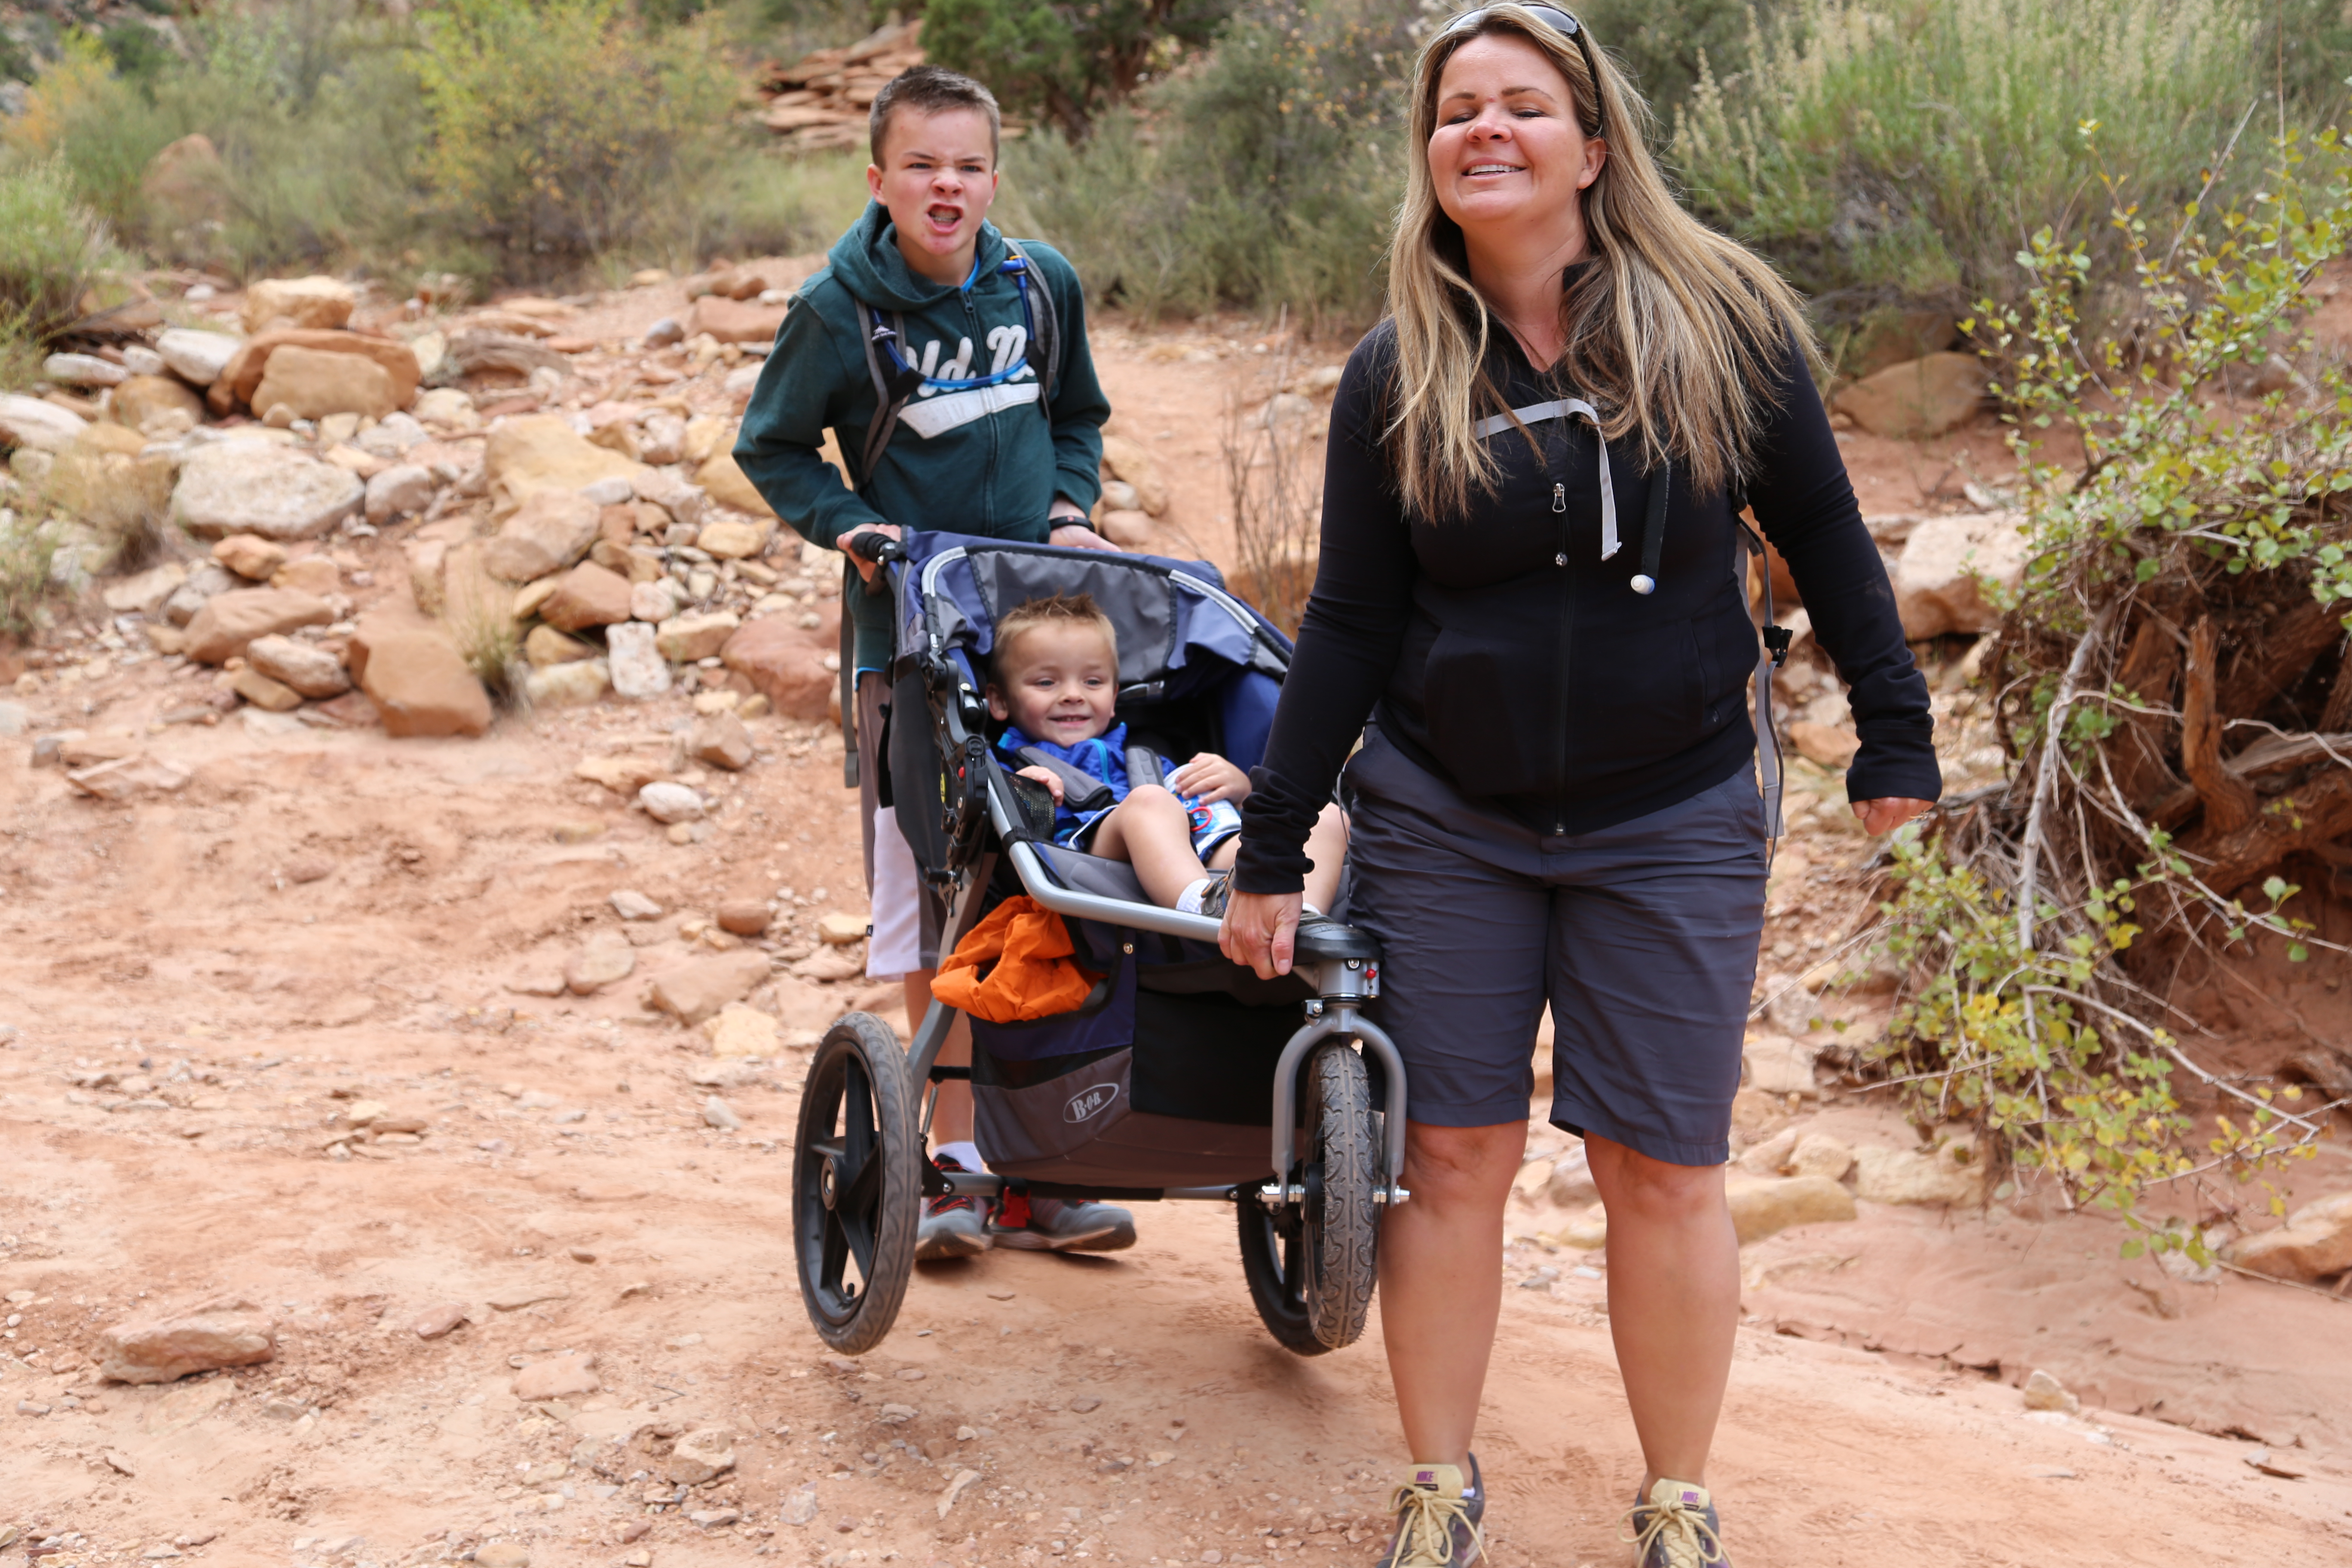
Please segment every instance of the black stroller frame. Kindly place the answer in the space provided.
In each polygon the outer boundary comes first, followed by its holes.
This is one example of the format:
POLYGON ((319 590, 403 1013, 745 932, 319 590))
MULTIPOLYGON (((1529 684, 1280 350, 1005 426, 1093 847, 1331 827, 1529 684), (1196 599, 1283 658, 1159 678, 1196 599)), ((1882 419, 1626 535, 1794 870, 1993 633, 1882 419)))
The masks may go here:
MULTIPOLYGON (((1394 1043, 1362 1010, 1379 993, 1380 948, 1370 934, 1335 919, 1309 918, 1298 928, 1293 971, 1310 994, 1297 1003, 1306 1016, 1272 1060, 1262 1169, 1244 1129, 1137 1115, 1171 1146, 1165 1158, 1117 1149, 1063 1181, 1053 1160, 1032 1162, 1034 1176, 942 1171, 923 1154, 941 1084, 972 1080, 990 1057, 976 1036, 971 1068, 939 1061, 959 1013, 936 999, 904 1052, 889 1026, 867 1013, 845 1014, 818 1045, 804 1084, 793 1165, 794 1256, 811 1323, 832 1348, 855 1354, 886 1338, 904 1300, 923 1204, 940 1196, 1000 1200, 1012 1192, 1074 1200, 1224 1202, 1235 1205, 1244 1276, 1261 1319, 1280 1343, 1303 1355, 1343 1347, 1361 1334, 1374 1286, 1379 1213, 1410 1196, 1399 1183, 1405 1142, 1405 1072, 1394 1043), (1204 1163, 1214 1181, 1118 1180, 1122 1157, 1164 1171, 1204 1163), (1375 1068, 1386 1091, 1375 1108, 1371 1082, 1375 1068)), ((1145 901, 1127 868, 1054 847, 1036 833, 1015 784, 991 751, 985 709, 966 661, 951 658, 935 625, 922 647, 900 650, 895 724, 919 688, 940 758, 937 859, 924 873, 948 906, 940 949, 944 954, 978 924, 995 893, 1021 892, 1069 921, 1121 975, 1132 1005, 1139 939, 1197 955, 1186 969, 1249 975, 1213 954, 1220 922, 1145 901)), ((1189 564, 1120 557, 1120 565, 1161 573, 1258 626, 1265 624, 1189 564)), ((904 594, 912 558, 897 541, 858 535, 904 594)), ((1083 1119, 1122 1091, 1083 1086, 1066 1115, 1083 1119)), ((1092 552, 996 544, 991 553, 1080 558, 1092 552)), ((1150 1047, 1095 1052, 1058 1059, 1096 1065, 1150 1047)), ((1150 1064, 1139 1061, 1127 1100, 1142 1105, 1150 1064)), ((922 827, 900 814, 910 845, 922 827)), ((1247 1086, 1229 1086, 1249 1109, 1247 1086)))

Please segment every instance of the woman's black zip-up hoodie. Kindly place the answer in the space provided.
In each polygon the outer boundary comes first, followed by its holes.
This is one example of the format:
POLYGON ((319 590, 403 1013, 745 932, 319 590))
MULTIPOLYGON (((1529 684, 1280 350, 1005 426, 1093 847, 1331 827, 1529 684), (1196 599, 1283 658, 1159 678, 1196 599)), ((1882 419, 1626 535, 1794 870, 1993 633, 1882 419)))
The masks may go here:
MULTIPOLYGON (((1405 509, 1382 450, 1394 327, 1383 321, 1352 353, 1336 395, 1329 434, 1318 571, 1263 764, 1254 772, 1234 885, 1256 894, 1297 891, 1308 867, 1303 842, 1367 719, 1461 794, 1549 835, 1585 834, 1676 805, 1748 768, 1756 740, 1744 696, 1760 648, 1746 597, 1733 505, 1725 494, 1692 495, 1679 468, 1672 472, 1654 593, 1637 594, 1631 580, 1644 570, 1652 483, 1634 449, 1610 448, 1621 550, 1603 561, 1597 433, 1587 420, 1549 420, 1487 437, 1502 474, 1493 494, 1474 493, 1469 518, 1433 523, 1405 509)), ((1816 389, 1793 343, 1781 363, 1747 498, 1763 531, 1790 564, 1819 641, 1846 680, 1861 747, 1846 776, 1850 798, 1937 798, 1941 790, 1926 685, 1907 650, 1886 571, 1862 518, 1816 389)), ((1508 332, 1495 333, 1486 370, 1515 409, 1575 394, 1532 369, 1508 332)))

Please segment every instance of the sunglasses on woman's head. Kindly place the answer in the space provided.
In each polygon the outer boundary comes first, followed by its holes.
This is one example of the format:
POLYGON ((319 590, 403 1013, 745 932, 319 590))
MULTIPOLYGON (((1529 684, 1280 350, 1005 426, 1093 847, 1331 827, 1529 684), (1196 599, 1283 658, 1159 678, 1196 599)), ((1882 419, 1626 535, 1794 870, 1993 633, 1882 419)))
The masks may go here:
MULTIPOLYGON (((1600 74, 1589 40, 1589 32, 1576 16, 1568 11, 1549 5, 1532 4, 1519 7, 1574 40, 1586 63, 1590 79, 1594 85, 1593 113, 1597 135, 1601 117, 1598 102, 1600 74)), ((1493 7, 1483 6, 1456 16, 1446 26, 1444 37, 1474 28, 1491 15, 1493 7)))

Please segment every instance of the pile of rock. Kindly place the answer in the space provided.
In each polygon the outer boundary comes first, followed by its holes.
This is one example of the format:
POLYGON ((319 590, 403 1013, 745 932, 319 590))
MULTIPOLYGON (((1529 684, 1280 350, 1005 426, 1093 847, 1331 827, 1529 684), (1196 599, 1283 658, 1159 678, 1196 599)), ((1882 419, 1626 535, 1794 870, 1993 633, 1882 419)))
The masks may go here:
POLYGON ((851 149, 866 145, 869 108, 882 87, 906 68, 923 63, 920 21, 887 26, 850 47, 814 51, 791 66, 769 66, 761 89, 769 100, 760 120, 797 150, 810 151, 851 149))

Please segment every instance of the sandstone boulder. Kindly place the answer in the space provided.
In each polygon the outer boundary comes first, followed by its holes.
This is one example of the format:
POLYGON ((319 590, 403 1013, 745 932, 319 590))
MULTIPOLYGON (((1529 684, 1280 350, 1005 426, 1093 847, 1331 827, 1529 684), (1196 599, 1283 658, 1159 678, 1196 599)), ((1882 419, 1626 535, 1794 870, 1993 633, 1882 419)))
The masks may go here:
POLYGON ((41 374, 47 379, 63 385, 91 389, 117 386, 129 378, 130 373, 124 366, 93 354, 60 353, 47 355, 42 363, 41 374))
POLYGON ((1171 501, 1168 486, 1152 454, 1141 444, 1125 437, 1107 435, 1103 437, 1102 468, 1113 478, 1134 488, 1140 510, 1155 519, 1164 515, 1171 501))
POLYGON ((1903 547, 1892 575, 1906 638, 1916 641, 1950 632, 1986 633, 1998 627, 2000 614, 1983 596, 1979 579, 2012 591, 2021 585, 2028 552, 2021 517, 2015 513, 1995 512, 1929 518, 1916 525, 1903 547))
POLYGON ((523 649, 526 661, 536 669, 595 658, 598 651, 593 644, 570 636, 549 626, 534 626, 524 639, 523 649))
POLYGON ((160 794, 174 793, 187 785, 193 776, 187 770, 164 759, 132 754, 68 772, 67 782, 81 793, 103 800, 119 802, 160 794))
POLYGON ((723 612, 685 616, 667 622, 657 627, 656 644, 665 658, 676 663, 690 663, 719 654, 741 623, 734 614, 723 612))
POLYGON ((2284 1226, 2240 1238, 2227 1248, 2228 1260, 2256 1274, 2308 1283, 2352 1268, 2352 1191, 2336 1194, 2290 1212, 2284 1226))
POLYGON ((635 949, 618 933, 607 933, 592 939, 566 962, 564 982, 573 994, 587 995, 628 977, 635 968, 635 949))
POLYGON ((562 576, 553 593, 540 605, 539 615, 549 625, 565 632, 630 621, 631 584, 625 578, 585 561, 562 576))
POLYGON ((99 1337, 100 1375, 108 1380, 133 1384, 165 1383, 199 1372, 259 1363, 275 1357, 277 1326, 273 1318, 250 1300, 226 1300, 205 1304, 188 1314, 137 1320, 102 1331, 99 1337))
POLYGON ((705 333, 720 342, 772 343, 787 311, 787 304, 762 305, 754 300, 732 300, 715 294, 698 299, 690 307, 685 331, 689 338, 705 333))
POLYGON ((186 581, 186 569, 175 562, 166 562, 106 586, 101 595, 108 608, 120 614, 136 613, 152 619, 160 618, 163 605, 186 581))
POLYGON ((226 333, 174 327, 161 333, 155 345, 169 369, 195 386, 207 388, 216 382, 240 347, 242 340, 226 333))
POLYGON ((824 720, 839 677, 824 666, 827 655, 838 656, 838 602, 835 601, 824 611, 834 618, 831 625, 805 630, 781 616, 764 616, 740 627, 727 641, 720 654, 727 668, 746 677, 779 713, 806 722, 824 720))
POLYGON ((767 980, 770 971, 766 955, 756 951, 740 951, 691 960, 656 978, 647 991, 650 1005, 675 1016, 691 1027, 718 1014, 729 1003, 740 1001, 767 980))
POLYGON ((15 394, 0 394, 0 445, 52 453, 65 450, 89 424, 80 416, 38 398, 15 394))
POLYGON ((268 405, 255 403, 257 391, 275 353, 281 348, 297 347, 314 352, 356 355, 376 364, 390 379, 392 406, 404 408, 415 395, 421 372, 410 346, 390 339, 356 331, 287 329, 266 331, 245 341, 206 392, 206 405, 215 416, 226 416, 242 404, 253 406, 255 413, 267 413, 268 405))
POLYGON ((1776 1035, 1766 1037, 1743 1047, 1748 1086, 1780 1097, 1793 1094, 1812 1098, 1820 1093, 1812 1071, 1819 1047, 1776 1035))
POLYGON ((202 397, 181 381, 167 375, 134 375, 116 388, 110 406, 114 417, 123 425, 152 439, 168 439, 184 434, 203 423, 205 410, 202 397))
POLYGON ((403 517, 422 513, 431 505, 436 492, 435 477, 430 469, 416 464, 396 463, 366 480, 364 509, 368 522, 381 528, 403 517))
POLYGON ((228 535, 215 542, 212 552, 215 560, 243 579, 265 583, 286 563, 287 552, 283 546, 255 535, 239 533, 228 535))
POLYGON ((681 604, 682 589, 667 576, 648 581, 633 583, 631 601, 632 619, 656 624, 668 621, 677 616, 681 604))
POLYGON ((690 1486, 702 1484, 734 1468, 736 1461, 730 1432, 724 1428, 704 1428, 688 1432, 677 1438, 665 1465, 665 1475, 675 1483, 690 1486))
POLYGON ((262 279, 248 286, 241 310, 241 321, 248 334, 285 327, 316 330, 341 329, 346 325, 356 305, 356 295, 351 287, 332 278, 316 275, 294 279, 262 279))
POLYGON ((696 722, 688 739, 688 754, 701 763, 732 772, 749 767, 754 759, 754 749, 750 733, 740 719, 730 710, 702 716, 696 722))
POLYGON ((689 785, 665 781, 646 784, 638 791, 638 801, 651 817, 666 825, 694 821, 705 815, 705 805, 699 794, 689 785))
POLYGON ((695 541, 698 547, 720 560, 754 558, 763 552, 772 535, 772 528, 724 518, 705 524, 695 541))
POLYGON ((594 1369, 596 1358, 593 1352, 569 1352, 530 1363, 513 1380, 512 1392, 516 1398, 526 1402, 573 1398, 597 1393, 602 1383, 594 1369))
POLYGON ((1982 1195, 1981 1166, 1959 1158, 1966 1144, 1948 1144, 1933 1153, 1866 1146, 1856 1150, 1855 1191, 1859 1197, 1879 1203, 1941 1206, 1980 1203, 1982 1195))
POLYGON ((272 712, 289 712, 300 706, 302 699, 299 694, 255 668, 249 667, 235 673, 230 679, 230 689, 252 706, 272 712))
POLYGON ((611 625, 605 634, 614 691, 624 698, 639 699, 659 696, 672 689, 671 668, 656 646, 656 627, 638 620, 611 625))
POLYGON ((379 710, 386 733, 396 738, 482 734, 492 718, 488 696, 449 639, 437 630, 395 631, 370 640, 364 665, 359 676, 363 689, 379 710))
POLYGON ((274 351, 251 398, 253 408, 263 412, 285 405, 299 418, 317 419, 342 412, 379 419, 397 407, 394 379, 383 367, 364 356, 287 345, 274 351))
POLYGON ((775 515, 762 495, 741 470, 730 451, 722 448, 713 453, 696 470, 696 481, 718 505, 761 519, 772 519, 775 515))
POLYGON ((310 555, 289 561, 272 574, 269 583, 272 587, 294 589, 322 596, 340 592, 341 573, 333 560, 326 555, 310 555))
POLYGON ((1837 1182, 1822 1176, 1800 1176, 1783 1179, 1741 1177, 1727 1180, 1727 1194, 1738 1241, 1743 1246, 1798 1225, 1855 1220, 1857 1214, 1854 1196, 1837 1182))
POLYGON ((234 533, 247 533, 279 542, 313 538, 352 514, 363 503, 364 487, 355 475, 287 447, 261 441, 236 441, 201 447, 184 462, 171 502, 175 521, 197 538, 216 539, 234 533))
POLYGON ((1801 756, 1823 768, 1841 771, 1850 766, 1859 749, 1859 739, 1855 732, 1845 726, 1798 720, 1789 726, 1790 740, 1801 756))
POLYGON ((640 465, 579 435, 562 416, 542 415, 508 418, 492 430, 485 445, 484 466, 496 515, 502 518, 516 510, 528 497, 543 489, 576 493, 601 479, 615 478, 633 483, 644 470, 640 465))
POLYGON ((198 662, 217 665, 243 653, 255 638, 286 633, 301 626, 328 624, 333 619, 331 607, 315 595, 272 587, 231 590, 208 598, 187 626, 186 658, 198 662))
POLYGON ((770 928, 772 917, 766 903, 757 899, 737 899, 722 902, 714 914, 721 929, 733 934, 753 937, 764 934, 770 928))
POLYGON ((592 658, 531 669, 525 680, 525 695, 534 706, 555 708, 587 706, 599 700, 610 686, 609 667, 603 658, 592 658))
POLYGON ((714 1056, 724 1058, 762 1058, 774 1056, 781 1033, 777 1019, 744 1003, 730 1003, 701 1026, 704 1033, 710 1040, 714 1056))
POLYGON ((1786 1164, 1790 1173, 1799 1176, 1815 1176, 1841 1182, 1854 1166, 1854 1152, 1851 1146, 1825 1133, 1808 1132, 1798 1138, 1787 1157, 1786 1164))
POLYGON ((251 668, 306 699, 321 700, 338 696, 351 689, 351 680, 341 660, 326 647, 276 635, 255 638, 244 651, 251 668))
POLYGON ((1917 438, 1939 434, 1967 421, 1979 411, 1990 378, 1981 361, 1972 353, 1937 353, 1890 366, 1845 387, 1833 398, 1833 406, 1872 434, 1893 438, 1917 438))
POLYGON ((543 489, 530 495, 501 525, 499 534, 482 548, 483 566, 493 574, 511 583, 528 583, 573 565, 585 556, 598 536, 600 507, 579 493, 543 489))

